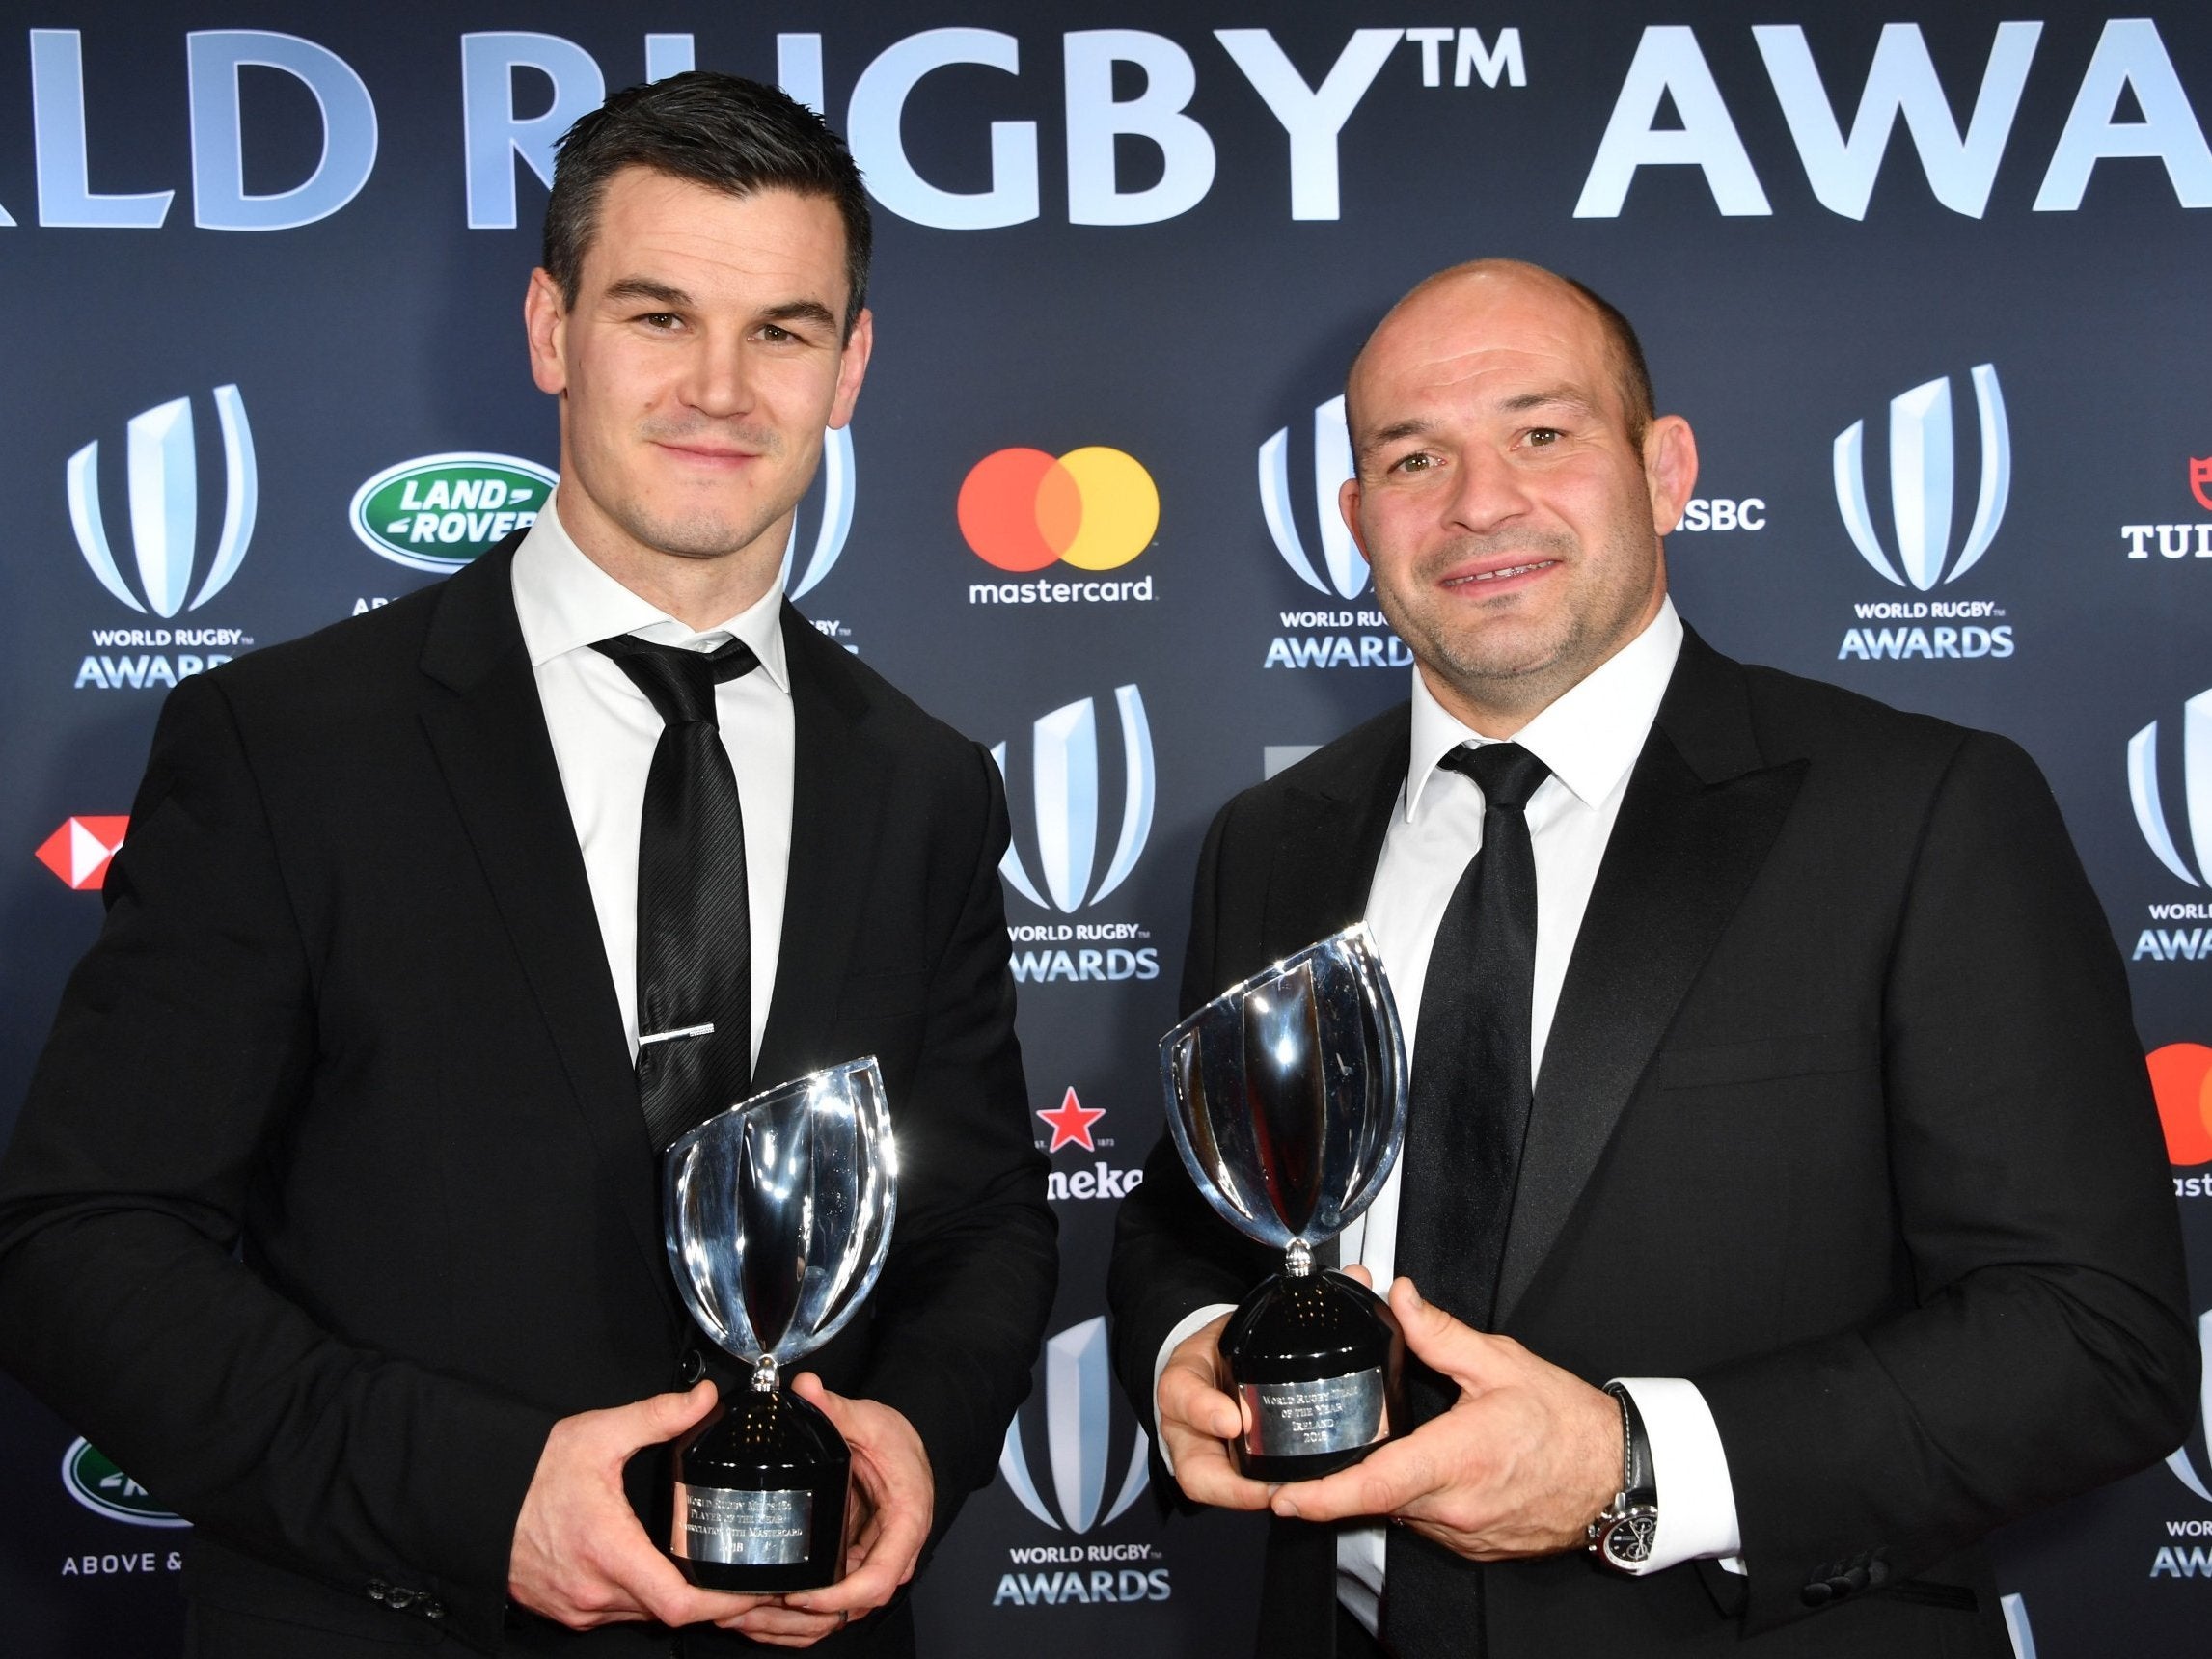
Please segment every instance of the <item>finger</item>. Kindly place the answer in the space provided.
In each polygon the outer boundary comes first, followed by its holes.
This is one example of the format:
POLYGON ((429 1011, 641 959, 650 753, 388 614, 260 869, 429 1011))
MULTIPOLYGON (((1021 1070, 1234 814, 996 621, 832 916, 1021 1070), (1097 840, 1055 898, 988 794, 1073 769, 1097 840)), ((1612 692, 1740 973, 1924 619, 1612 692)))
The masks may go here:
POLYGON ((859 1615, 887 1604, 912 1574, 933 1518, 928 1501, 915 1482, 902 1482, 885 1494, 874 1515, 858 1539, 858 1563, 844 1577, 827 1589, 789 1597, 788 1604, 803 1611, 859 1615))
POLYGON ((1389 1302, 1403 1329, 1407 1348, 1428 1366, 1468 1389, 1480 1387, 1493 1373, 1496 1339, 1472 1329, 1442 1309, 1423 1299, 1410 1278, 1400 1277, 1390 1287, 1389 1302))
POLYGON ((735 1618, 759 1606, 763 1598, 695 1587, 637 1528, 634 1548, 627 1539, 601 1568, 613 1586, 662 1623, 671 1627, 735 1618))
POLYGON ((703 1378, 689 1390, 652 1396, 608 1412, 608 1428, 615 1433, 626 1453, 673 1439, 705 1419, 719 1399, 714 1381, 703 1378))
POLYGON ((1165 1440, 1179 1486, 1192 1501, 1231 1509, 1254 1511, 1267 1509, 1271 1488, 1239 1473, 1224 1442, 1179 1428, 1165 1440))
POLYGON ((1364 1265, 1355 1264, 1340 1269, 1345 1275, 1353 1279, 1362 1286, 1372 1290, 1374 1283, 1372 1273, 1364 1265))
POLYGON ((722 1627, 737 1630, 753 1639, 786 1646, 806 1646, 841 1628, 846 1621, 834 1613, 804 1613, 785 1605, 770 1603, 758 1607, 736 1618, 721 1621, 722 1627))
POLYGON ((1276 1490, 1270 1507, 1276 1514, 1319 1521, 1401 1512, 1434 1491, 1441 1474, 1431 1445, 1418 1431, 1380 1449, 1363 1461, 1319 1480, 1287 1484, 1276 1490))
POLYGON ((1161 1424, 1163 1433, 1171 1423, 1181 1424, 1217 1440, 1231 1439, 1243 1432, 1243 1425, 1241 1409, 1233 1398, 1214 1385, 1212 1376, 1190 1362, 1171 1361, 1162 1373, 1158 1392, 1161 1424))

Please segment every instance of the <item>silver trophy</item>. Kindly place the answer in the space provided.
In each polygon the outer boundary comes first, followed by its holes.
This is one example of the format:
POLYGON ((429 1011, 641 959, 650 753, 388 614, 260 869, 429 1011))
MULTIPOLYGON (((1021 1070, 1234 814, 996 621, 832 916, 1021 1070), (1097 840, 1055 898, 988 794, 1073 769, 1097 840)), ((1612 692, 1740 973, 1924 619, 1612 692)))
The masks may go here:
POLYGON ((750 1385, 676 1443, 669 1553, 691 1583, 722 1590, 775 1593, 826 1586, 841 1574, 850 1471, 850 1449, 827 1415, 782 1386, 780 1370, 830 1341, 857 1311, 876 1281, 888 1247, 895 1211, 896 1154, 881 1073, 873 1056, 823 1070, 751 1097, 681 1136, 664 1155, 666 1244, 682 1298, 699 1326, 724 1348, 752 1368, 750 1385))
POLYGON ((1230 1226, 1284 1253, 1284 1269, 1248 1293, 1230 1319, 1218 1346, 1245 1423, 1233 1451, 1241 1472, 1275 1482, 1313 1478, 1357 1461, 1404 1428, 1403 1336, 1385 1302, 1342 1272, 1316 1269, 1313 1251, 1363 1213, 1384 1184, 1404 1145, 1408 1071, 1399 1019, 1379 958, 1363 924, 1315 943, 1216 997, 1166 1034, 1160 1047, 1168 1121, 1180 1154, 1199 1190, 1230 1226))

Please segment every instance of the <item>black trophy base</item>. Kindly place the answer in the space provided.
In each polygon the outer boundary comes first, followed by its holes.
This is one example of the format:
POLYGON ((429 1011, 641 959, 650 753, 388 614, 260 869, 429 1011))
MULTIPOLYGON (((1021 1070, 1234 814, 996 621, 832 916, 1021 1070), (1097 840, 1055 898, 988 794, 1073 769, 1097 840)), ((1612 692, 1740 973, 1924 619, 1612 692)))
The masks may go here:
POLYGON ((754 1593, 779 1593, 826 1587, 841 1577, 851 1462, 850 1448, 827 1416, 805 1400, 781 1388, 764 1392, 747 1388, 675 1444, 669 1553, 689 1582, 706 1589, 754 1593))
POLYGON ((1244 1413, 1245 1431, 1231 1447, 1239 1472, 1250 1479, 1275 1483, 1318 1478, 1357 1462, 1401 1432, 1406 1423, 1403 1334, 1386 1302, 1340 1271, 1316 1269, 1306 1275, 1281 1274, 1254 1289, 1232 1315, 1218 1344, 1231 1387, 1244 1413))

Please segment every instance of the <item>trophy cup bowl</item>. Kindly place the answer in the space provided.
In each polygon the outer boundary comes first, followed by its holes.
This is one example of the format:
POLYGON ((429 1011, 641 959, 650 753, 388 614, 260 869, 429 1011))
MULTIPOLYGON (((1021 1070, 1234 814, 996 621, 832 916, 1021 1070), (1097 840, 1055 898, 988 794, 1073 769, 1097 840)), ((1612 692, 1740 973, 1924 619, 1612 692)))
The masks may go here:
POLYGON ((827 1343, 851 1319, 874 1285, 888 1250, 895 1210, 896 1156, 883 1080, 873 1056, 820 1071, 753 1096, 679 1137, 665 1154, 664 1209, 667 1248, 682 1298, 702 1331, 752 1370, 750 1385, 676 1442, 669 1552, 690 1583, 716 1590, 772 1593, 824 1587, 841 1577, 851 1451, 828 1416, 782 1385, 780 1369, 827 1343))
POLYGON ((1244 1430, 1231 1446, 1240 1473, 1268 1482, 1313 1479, 1360 1460, 1405 1427, 1403 1335, 1385 1301, 1346 1274, 1314 1266, 1313 1251, 1364 1212, 1392 1172, 1406 1133, 1407 1066, 1395 1004, 1371 938, 1362 924, 1311 945, 1217 996, 1164 1036, 1160 1046, 1168 1121, 1179 1152, 1200 1192, 1227 1222, 1259 1242, 1284 1251, 1284 1269, 1246 1294, 1219 1339, 1220 1357, 1243 1415, 1244 1430))

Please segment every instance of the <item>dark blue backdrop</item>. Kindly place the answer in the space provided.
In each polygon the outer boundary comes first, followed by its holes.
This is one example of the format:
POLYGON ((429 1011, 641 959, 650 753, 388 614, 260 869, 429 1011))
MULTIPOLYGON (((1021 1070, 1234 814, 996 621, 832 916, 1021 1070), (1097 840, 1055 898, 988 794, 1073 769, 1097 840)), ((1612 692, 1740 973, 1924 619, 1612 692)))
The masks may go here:
MULTIPOLYGON (((1923 5, 1885 28, 1846 8, 1615 0, 1430 14, 1374 5, 1018 5, 395 4, 364 9, 61 1, 0 36, 0 527, 1 845, 0 1129, 10 1121, 68 965, 96 931, 102 854, 117 841, 163 687, 220 657, 315 629, 421 585, 493 530, 481 477, 520 490, 557 458, 553 410, 529 387, 520 320, 550 138, 609 88, 694 63, 783 80, 850 133, 879 201, 878 354, 844 467, 804 514, 792 572, 807 613, 967 732, 1003 745, 1016 819, 1023 1032, 1068 1255, 1054 1333, 996 1486, 974 1500, 919 1591, 924 1630, 941 1652, 1202 1652, 1244 1638, 1257 1550, 1240 1524, 1159 1519, 1126 1410, 1101 1390, 1103 1261, 1118 1196, 1159 1129, 1150 1045, 1168 1022, 1196 838, 1225 795, 1405 693, 1405 657, 1316 505, 1341 473, 1328 405, 1365 327, 1420 274, 1476 253, 1531 257, 1590 282, 1640 323, 1665 406, 1691 418, 1706 459, 1699 502, 1667 548, 1682 611, 1721 648, 2017 737, 2048 771, 2110 912, 2161 1082, 2200 1305, 2212 1305, 2212 395, 2198 369, 2212 203, 2212 15, 2166 3, 2147 20, 2067 0, 2027 23, 1980 4, 1923 5), (1006 573, 969 551, 954 507, 971 467, 1004 448, 1127 454, 1158 490, 1157 535, 1118 568, 1006 573), (411 462, 463 455, 412 471, 414 497, 362 487, 411 462), (1065 751, 1067 787, 1037 788, 1039 745, 1065 751)), ((0 1615, 11 1653, 159 1653, 175 1646, 174 1527, 63 1422, 0 1382, 0 1615)), ((2212 1600, 2212 1464, 2201 1422, 2173 1460, 2000 1539, 2017 1645, 2049 1657, 2189 1648, 2212 1600)))

